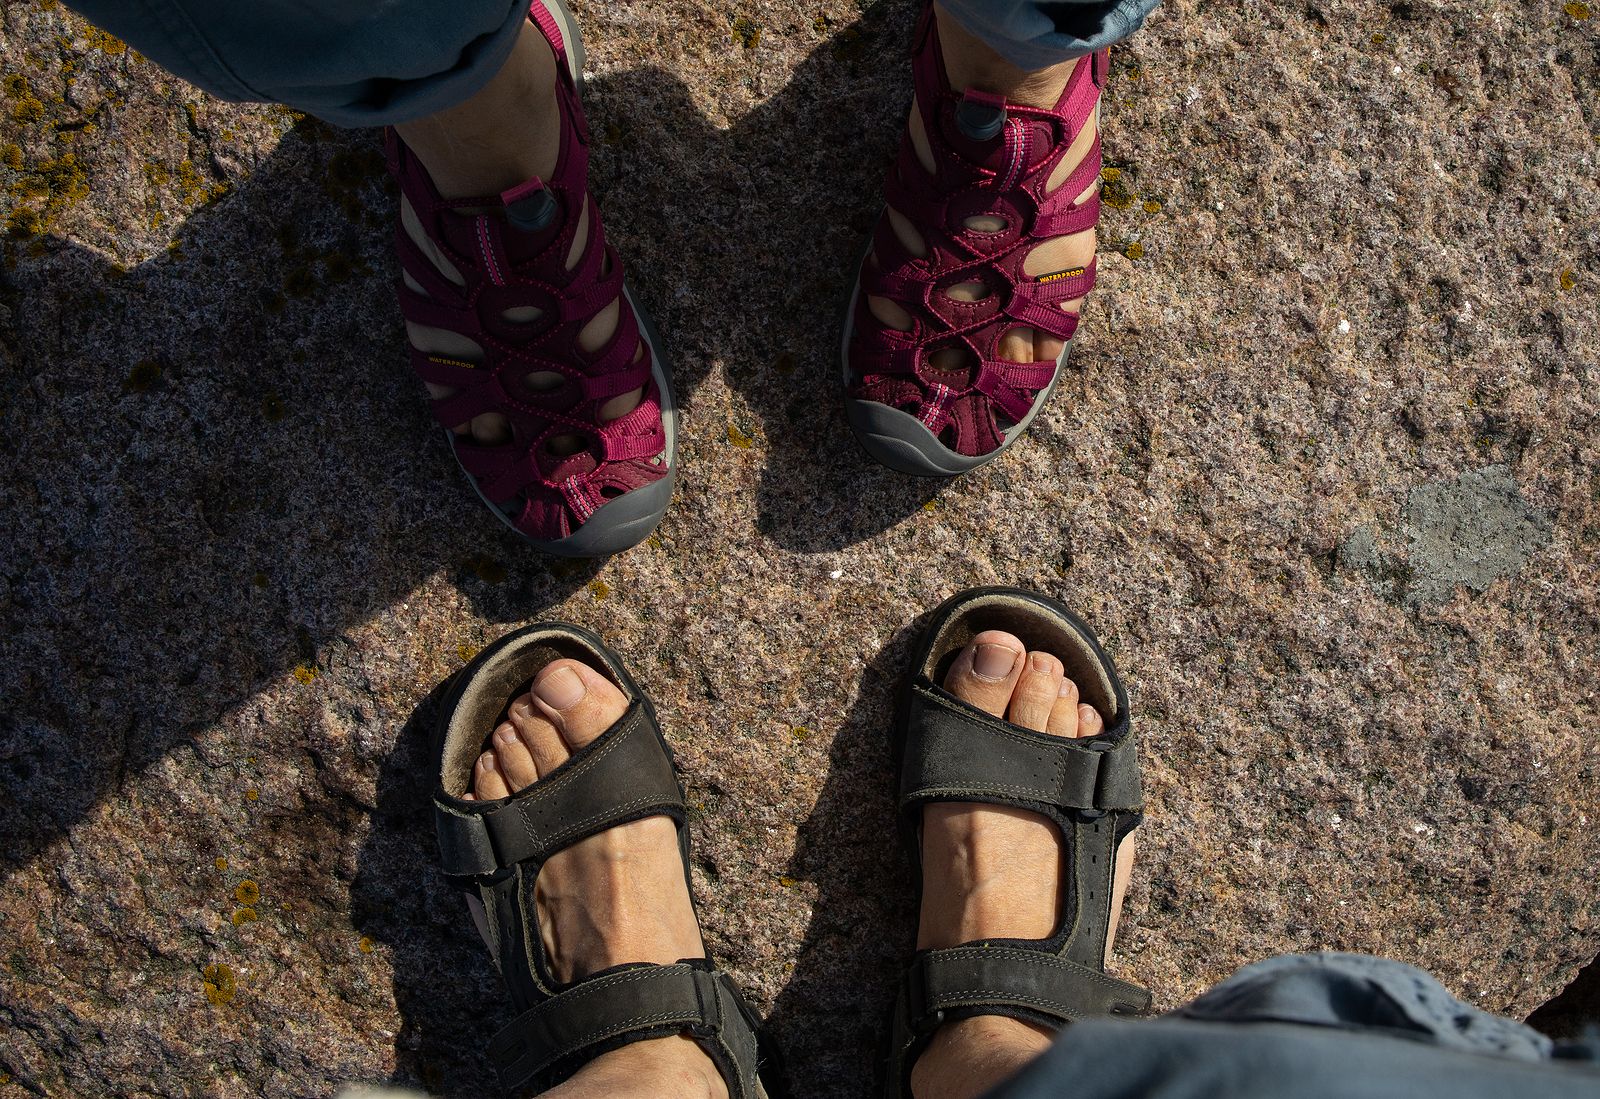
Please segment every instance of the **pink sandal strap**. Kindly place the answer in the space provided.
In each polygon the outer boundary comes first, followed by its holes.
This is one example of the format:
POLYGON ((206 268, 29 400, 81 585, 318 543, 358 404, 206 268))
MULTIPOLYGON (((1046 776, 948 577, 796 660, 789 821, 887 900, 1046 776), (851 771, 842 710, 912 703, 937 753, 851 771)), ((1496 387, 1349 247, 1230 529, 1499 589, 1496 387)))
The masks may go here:
POLYGON ((571 534, 609 498, 658 481, 669 472, 662 459, 667 443, 651 348, 623 291, 623 262, 606 239, 598 208, 587 190, 588 133, 566 63, 562 32, 540 2, 529 13, 558 54, 563 125, 557 168, 545 179, 531 179, 498 195, 457 201, 441 198, 420 162, 392 131, 388 134, 388 162, 429 241, 463 278, 461 286, 444 276, 401 225, 394 236, 400 265, 421 292, 398 279, 397 294, 407 321, 464 335, 482 348, 478 363, 414 350, 412 366, 421 380, 454 390, 431 405, 438 422, 451 429, 489 412, 505 417, 513 441, 492 446, 452 433, 458 460, 486 498, 503 508, 518 528, 537 540, 555 540, 571 534), (592 354, 581 349, 577 336, 601 310, 620 299, 618 329, 605 346, 592 354), (644 389, 640 405, 617 420, 601 421, 600 407, 618 395, 644 389), (567 268, 582 211, 588 206, 588 237, 575 265, 567 268), (561 383, 535 390, 526 380, 531 374, 559 374, 561 383), (558 453, 550 444, 563 437, 576 437, 583 445, 577 453, 558 453), (538 310, 533 320, 509 320, 507 310, 538 310))
POLYGON ((1095 281, 1096 265, 1034 277, 1024 272, 1029 253, 1043 241, 1094 228, 1101 206, 1097 189, 1080 203, 1075 200, 1098 181, 1102 157, 1099 137, 1058 187, 1046 191, 1048 180, 1091 119, 1105 81, 1108 55, 1102 52, 1081 60, 1052 110, 1008 103, 1003 97, 975 90, 954 93, 946 78, 930 6, 919 23, 913 69, 917 100, 936 169, 925 171, 907 134, 884 184, 886 204, 909 220, 925 242, 925 255, 910 254, 884 216, 874 232, 872 258, 863 265, 849 353, 854 397, 892 405, 912 414, 960 455, 974 457, 990 453, 1005 441, 997 415, 1014 424, 1022 421, 1055 378, 1055 363, 1017 364, 1000 359, 999 344, 1011 327, 1027 326, 1066 342, 1075 333, 1079 318, 1060 306, 1086 296, 1095 281), (910 331, 895 331, 878 321, 866 304, 869 297, 885 297, 912 317, 910 331), (946 346, 965 350, 970 364, 965 374, 932 368, 930 353, 946 346), (988 291, 977 301, 955 300, 945 292, 962 283, 978 283, 988 291), (998 230, 972 228, 975 218, 993 219, 998 230))

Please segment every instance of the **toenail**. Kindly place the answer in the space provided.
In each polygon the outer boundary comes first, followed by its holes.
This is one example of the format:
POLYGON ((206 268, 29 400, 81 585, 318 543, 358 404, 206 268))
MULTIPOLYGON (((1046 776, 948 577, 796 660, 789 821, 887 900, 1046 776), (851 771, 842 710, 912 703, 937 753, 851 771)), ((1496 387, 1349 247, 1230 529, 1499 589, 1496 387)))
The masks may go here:
POLYGON ((993 680, 1002 680, 1008 677, 1015 666, 1019 654, 1016 650, 995 644, 983 644, 976 647, 973 662, 974 673, 981 678, 993 680))
POLYGON ((579 702, 586 693, 586 688, 581 677, 570 668, 560 667, 541 677, 534 686, 534 692, 541 701, 555 710, 561 711, 570 708, 579 702))
POLYGON ((1069 679, 1064 679, 1058 691, 1058 697, 1063 698, 1067 698, 1073 696, 1077 690, 1075 683, 1069 679))
POLYGON ((1051 674, 1054 670, 1052 658, 1045 654, 1034 654, 1030 659, 1031 666, 1034 671, 1041 674, 1051 674))
POLYGON ((500 730, 497 736, 497 740, 506 745, 510 745, 516 742, 517 735, 514 729, 507 728, 500 730))

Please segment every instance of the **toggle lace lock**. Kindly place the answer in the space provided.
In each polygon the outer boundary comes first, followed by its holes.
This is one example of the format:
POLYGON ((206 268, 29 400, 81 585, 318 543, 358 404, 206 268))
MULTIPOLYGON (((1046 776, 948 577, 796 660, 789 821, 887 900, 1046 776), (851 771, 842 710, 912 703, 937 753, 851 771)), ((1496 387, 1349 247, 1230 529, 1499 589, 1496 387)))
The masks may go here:
POLYGON ((956 106, 955 117, 958 128, 967 137, 975 141, 989 141, 996 137, 1005 127, 1007 116, 1004 97, 969 89, 964 92, 961 102, 956 106))
POLYGON ((526 232, 533 232, 547 227, 557 216, 559 205, 548 190, 540 189, 532 194, 507 204, 505 208, 508 224, 514 228, 526 232))

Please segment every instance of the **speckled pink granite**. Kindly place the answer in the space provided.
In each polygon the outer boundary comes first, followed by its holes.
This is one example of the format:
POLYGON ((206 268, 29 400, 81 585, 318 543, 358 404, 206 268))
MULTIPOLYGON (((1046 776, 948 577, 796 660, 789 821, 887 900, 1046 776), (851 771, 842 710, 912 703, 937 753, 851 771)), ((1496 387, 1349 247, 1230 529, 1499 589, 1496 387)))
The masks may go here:
POLYGON ((504 1017, 492 969, 433 872, 422 727, 429 693, 476 648, 514 624, 554 615, 603 631, 656 696, 696 806, 697 879, 707 940, 777 1021, 803 1096, 868 1096, 887 996, 911 935, 911 880, 894 845, 884 731, 913 619, 955 589, 989 581, 1034 585, 1082 609, 1123 666, 1144 737, 1149 810, 1116 965, 1171 1006, 1262 955, 1327 946, 1421 963, 1478 1005, 1520 1015, 1551 996, 1600 948, 1600 787, 1595 654, 1600 645, 1600 100, 1595 19, 1574 3, 1170 3, 1115 58, 1104 118, 1112 180, 1101 278, 1065 380, 1028 440, 991 467, 944 486, 870 469, 851 444, 836 391, 837 316, 907 103, 910 5, 586 2, 598 192, 676 361, 685 422, 679 498, 655 539, 599 567, 541 561, 496 527, 462 483, 408 373, 389 287, 391 206, 374 137, 207 99, 101 39, 53 4, 5 5, 0 122, 0 364, 0 942, 0 1095, 323 1096, 344 1081, 402 1079, 451 1096, 487 1092, 486 1036, 504 1017))

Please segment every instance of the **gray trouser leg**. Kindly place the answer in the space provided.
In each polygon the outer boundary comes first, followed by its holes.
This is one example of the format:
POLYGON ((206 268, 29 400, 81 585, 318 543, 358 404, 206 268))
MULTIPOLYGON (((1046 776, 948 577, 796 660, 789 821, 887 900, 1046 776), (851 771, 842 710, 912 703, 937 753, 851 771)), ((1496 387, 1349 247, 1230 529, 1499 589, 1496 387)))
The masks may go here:
POLYGON ((1542 1099, 1600 1099, 1600 1041, 1559 1047, 1526 1026, 1482 1011, 1455 998, 1429 974, 1401 963, 1357 955, 1321 954, 1279 957, 1247 967, 1186 1007, 1154 1020, 1093 1020, 1067 1026, 1051 1049, 985 1099, 1356 1099, 1502 1099, 1509 1096, 1538 1096, 1542 1099))
POLYGON ((1132 35, 1159 4, 1159 0, 941 0, 941 4, 957 21, 1011 63, 1025 70, 1036 70, 1099 51, 1132 35))
POLYGON ((482 88, 504 64, 527 16, 528 0, 315 0, 68 0, 69 6, 176 75, 225 100, 279 102, 342 126, 376 126, 411 120, 460 103, 482 88))

